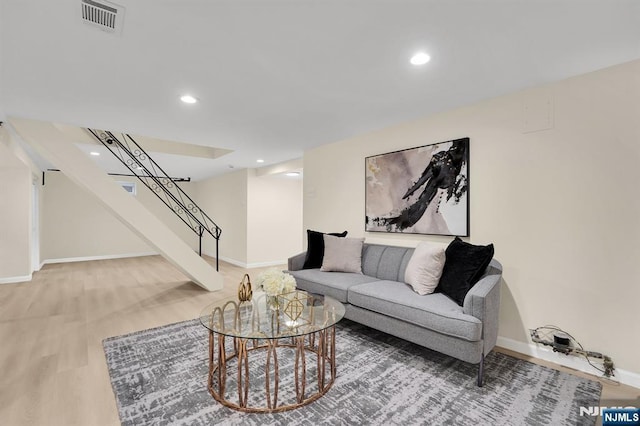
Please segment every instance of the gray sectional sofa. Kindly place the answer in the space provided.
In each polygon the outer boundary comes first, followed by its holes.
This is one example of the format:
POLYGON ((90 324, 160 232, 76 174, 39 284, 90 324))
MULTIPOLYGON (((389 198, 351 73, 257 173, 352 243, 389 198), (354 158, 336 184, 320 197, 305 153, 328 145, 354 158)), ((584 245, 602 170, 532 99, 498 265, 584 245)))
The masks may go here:
POLYGON ((288 271, 295 277, 298 288, 313 293, 327 295, 341 301, 346 307, 346 318, 467 362, 479 365, 477 383, 482 387, 484 371, 484 358, 495 346, 497 338, 502 265, 493 258, 483 276, 470 290, 461 306, 440 292, 423 296, 415 293, 409 285, 404 283, 404 273, 414 249, 408 248, 364 243, 362 261, 362 274, 338 272, 324 272, 319 269, 302 269, 307 252, 288 258, 288 271))

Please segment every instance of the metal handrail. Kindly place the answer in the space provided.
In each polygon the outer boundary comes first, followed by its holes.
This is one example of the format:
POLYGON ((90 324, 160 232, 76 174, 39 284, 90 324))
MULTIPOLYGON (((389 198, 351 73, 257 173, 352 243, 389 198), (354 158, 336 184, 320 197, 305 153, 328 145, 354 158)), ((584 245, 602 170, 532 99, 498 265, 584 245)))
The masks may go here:
POLYGON ((222 230, 180 187, 149 155, 130 135, 123 133, 123 142, 111 132, 91 129, 86 129, 101 143, 126 167, 194 232, 199 236, 199 254, 202 255, 202 237, 206 231, 216 240, 216 270, 219 270, 219 241, 222 230))

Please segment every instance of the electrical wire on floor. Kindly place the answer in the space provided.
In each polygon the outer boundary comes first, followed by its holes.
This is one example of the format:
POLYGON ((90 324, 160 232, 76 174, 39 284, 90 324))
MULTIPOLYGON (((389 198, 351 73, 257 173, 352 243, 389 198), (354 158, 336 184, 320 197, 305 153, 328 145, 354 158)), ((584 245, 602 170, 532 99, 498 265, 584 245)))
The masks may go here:
POLYGON ((598 352, 594 352, 585 350, 582 344, 570 334, 555 325, 546 325, 529 331, 533 342, 552 347, 554 352, 559 352, 568 355, 572 354, 576 355, 583 356, 592 367, 603 374, 608 379, 615 375, 615 367, 612 359, 608 356, 598 352), (592 362, 591 358, 602 359, 602 368, 596 365, 592 362), (552 339, 548 338, 551 333, 552 339), (573 347, 570 342, 574 343, 573 347))

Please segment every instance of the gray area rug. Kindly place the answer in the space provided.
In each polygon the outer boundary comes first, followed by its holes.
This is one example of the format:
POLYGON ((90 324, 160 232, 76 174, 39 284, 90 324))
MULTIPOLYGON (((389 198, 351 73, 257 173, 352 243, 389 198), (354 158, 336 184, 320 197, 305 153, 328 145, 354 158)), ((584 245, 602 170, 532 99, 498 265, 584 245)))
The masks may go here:
MULTIPOLYGON (((222 406, 211 397, 206 387, 208 364, 208 332, 197 319, 103 340, 103 345, 121 421, 124 425, 366 425, 442 425, 593 425, 596 417, 579 417, 579 406, 598 406, 601 390, 601 384, 501 354, 493 352, 486 358, 485 385, 482 389, 476 386, 477 367, 346 320, 338 324, 336 341, 338 373, 335 383, 328 393, 313 403, 295 410, 271 414, 245 414, 222 406)), ((254 400, 264 386, 262 374, 250 390, 254 400)), ((292 384, 281 379, 280 395, 293 394, 292 384)), ((287 360, 281 360, 281 378, 286 378, 287 360)), ((260 350, 250 354, 252 363, 261 364, 258 358, 260 350)), ((227 383, 227 389, 235 390, 235 382, 227 383)), ((316 362, 307 361, 308 368, 313 369, 316 362)))

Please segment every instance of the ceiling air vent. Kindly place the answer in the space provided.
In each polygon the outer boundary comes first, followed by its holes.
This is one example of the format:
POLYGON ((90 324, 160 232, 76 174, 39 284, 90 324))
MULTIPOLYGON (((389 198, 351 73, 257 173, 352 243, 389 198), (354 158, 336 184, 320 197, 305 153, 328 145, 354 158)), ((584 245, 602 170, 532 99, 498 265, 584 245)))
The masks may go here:
POLYGON ((122 29, 122 25, 124 16, 124 7, 102 0, 98 1, 92 0, 81 0, 82 14, 82 18, 84 22, 108 32, 115 33, 120 33, 122 29))

